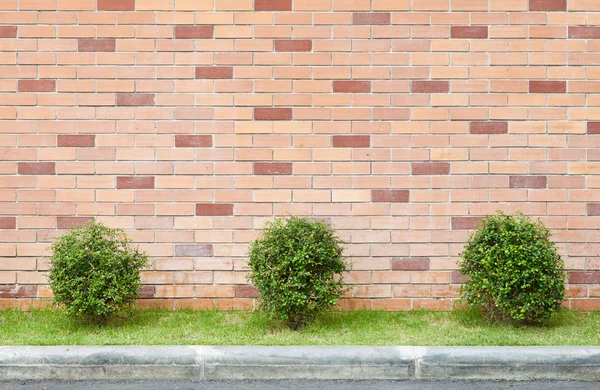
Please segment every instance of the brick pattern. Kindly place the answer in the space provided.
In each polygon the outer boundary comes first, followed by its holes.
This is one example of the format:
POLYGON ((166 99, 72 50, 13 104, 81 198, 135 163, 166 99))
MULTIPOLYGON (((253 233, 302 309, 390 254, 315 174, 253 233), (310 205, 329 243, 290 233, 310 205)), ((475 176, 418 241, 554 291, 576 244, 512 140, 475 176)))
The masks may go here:
POLYGON ((43 275, 48 244, 67 229, 97 220, 126 230, 140 248, 152 255, 152 266, 143 274, 142 304, 149 307, 238 309, 253 307, 258 292, 247 282, 247 245, 273 216, 303 215, 331 221, 346 244, 354 268, 346 278, 351 287, 340 307, 403 310, 423 308, 444 310, 452 308, 464 277, 456 272, 456 261, 471 231, 486 214, 521 211, 549 225, 570 273, 569 308, 600 308, 600 195, 600 71, 600 6, 590 0, 165 0, 116 0, 52 1, 12 0, 1 3, 0 24, 0 307, 44 306, 51 295, 43 275))

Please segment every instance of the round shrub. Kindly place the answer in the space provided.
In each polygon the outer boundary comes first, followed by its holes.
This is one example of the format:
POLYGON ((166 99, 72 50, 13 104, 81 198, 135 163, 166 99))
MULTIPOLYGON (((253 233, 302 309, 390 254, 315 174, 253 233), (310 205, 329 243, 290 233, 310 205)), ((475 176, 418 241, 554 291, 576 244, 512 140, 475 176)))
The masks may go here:
POLYGON ((87 226, 77 227, 54 241, 51 247, 49 282, 54 295, 54 303, 65 307, 67 313, 85 318, 90 322, 104 322, 112 314, 120 311, 130 305, 137 298, 140 285, 140 271, 147 263, 148 259, 146 254, 131 246, 131 241, 122 229, 112 229, 100 223, 94 222, 87 226))
POLYGON ((292 329, 296 329, 313 320, 319 312, 332 308, 345 291, 342 274, 349 269, 342 256, 343 251, 342 242, 332 227, 320 221, 296 217, 276 219, 267 225, 258 239, 251 243, 249 253, 249 265, 251 272, 248 279, 259 289, 262 308, 273 318, 283 321, 292 329))
POLYGON ((510 215, 500 214, 486 217, 477 231, 471 235, 459 262, 459 272, 470 278, 461 288, 462 299, 467 301, 473 307, 481 308, 491 321, 501 321, 528 324, 540 324, 546 321, 556 312, 560 310, 565 294, 565 279, 564 264, 554 243, 550 239, 551 231, 540 222, 533 222, 520 213, 510 215))

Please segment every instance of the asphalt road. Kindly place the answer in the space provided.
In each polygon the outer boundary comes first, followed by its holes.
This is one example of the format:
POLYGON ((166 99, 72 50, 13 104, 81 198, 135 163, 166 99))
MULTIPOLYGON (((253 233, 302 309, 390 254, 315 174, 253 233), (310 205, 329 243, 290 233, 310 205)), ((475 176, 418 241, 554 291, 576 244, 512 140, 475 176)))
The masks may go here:
POLYGON ((600 388, 600 382, 535 381, 523 382, 488 381, 325 381, 289 380, 284 381, 206 381, 202 382, 174 381, 89 381, 68 382, 48 381, 22 381, 0 382, 0 389, 5 390, 73 390, 77 389, 96 390, 112 390, 116 389, 133 390, 179 390, 198 389, 221 390, 267 390, 284 389, 288 390, 307 389, 332 390, 350 390, 354 389, 367 390, 402 390, 406 389, 417 390, 463 390, 500 389, 548 390, 557 389, 596 390, 600 388))

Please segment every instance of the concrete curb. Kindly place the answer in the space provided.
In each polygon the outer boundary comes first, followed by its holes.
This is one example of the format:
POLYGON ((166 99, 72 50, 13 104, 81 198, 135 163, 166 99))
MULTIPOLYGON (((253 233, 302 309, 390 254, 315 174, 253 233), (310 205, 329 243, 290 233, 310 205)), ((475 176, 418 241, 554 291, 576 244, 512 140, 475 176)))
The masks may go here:
POLYGON ((600 347, 262 347, 160 346, 151 347, 137 346, 60 346, 56 347, 0 347, 0 380, 35 380, 48 379, 71 380, 115 380, 174 379, 199 380, 240 379, 338 379, 371 380, 378 379, 401 380, 459 380, 469 379, 508 380, 600 380, 600 347))

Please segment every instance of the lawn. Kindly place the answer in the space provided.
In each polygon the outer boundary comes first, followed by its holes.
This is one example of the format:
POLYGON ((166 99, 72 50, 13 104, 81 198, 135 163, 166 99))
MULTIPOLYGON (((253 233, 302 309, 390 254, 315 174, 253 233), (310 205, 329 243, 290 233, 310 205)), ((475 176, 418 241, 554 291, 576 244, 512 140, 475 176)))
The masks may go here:
POLYGON ((241 345, 371 345, 376 346, 411 345, 415 346, 482 345, 492 346, 515 345, 600 345, 600 312, 563 312, 544 327, 518 327, 496 324, 486 324, 477 311, 463 310, 451 312, 430 312, 424 311, 402 312, 364 311, 356 312, 335 312, 322 315, 316 323, 297 331, 291 331, 279 324, 273 324, 260 312, 252 312, 139 310, 129 321, 117 320, 102 326, 91 326, 66 316, 63 312, 55 310, 31 311, 0 311, 0 345, 241 345))

